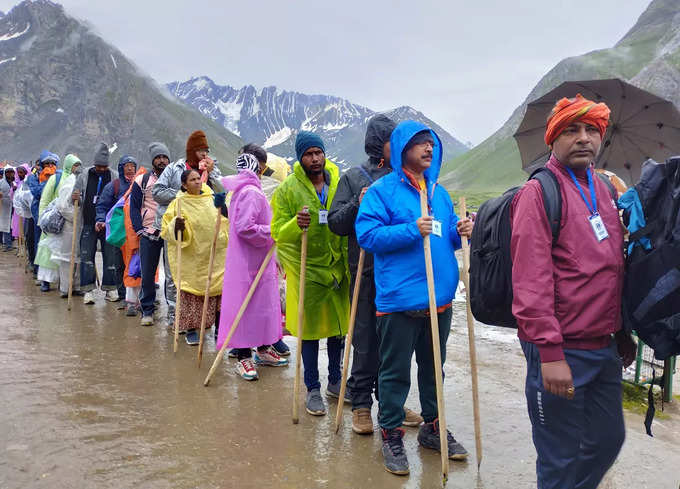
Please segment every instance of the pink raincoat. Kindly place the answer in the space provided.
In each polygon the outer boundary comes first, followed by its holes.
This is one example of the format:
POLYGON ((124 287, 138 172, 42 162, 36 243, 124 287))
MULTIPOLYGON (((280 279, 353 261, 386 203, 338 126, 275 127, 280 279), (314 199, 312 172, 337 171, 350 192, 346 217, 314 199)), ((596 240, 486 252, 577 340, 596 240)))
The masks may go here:
MULTIPOLYGON (((24 180, 20 180, 17 172, 15 170, 15 182, 16 188, 12 194, 12 197, 18 192, 21 186, 30 173, 30 166, 27 164, 20 165, 26 170, 26 174, 24 180)), ((15 211, 12 218, 12 223, 11 227, 12 235, 15 238, 19 237, 20 233, 19 219, 22 219, 15 211)))
MULTIPOLYGON (((220 348, 227 337, 233 321, 268 251, 274 244, 270 230, 272 212, 257 175, 249 170, 242 170, 237 175, 223 178, 222 182, 226 192, 233 192, 229 207, 229 240, 226 257, 220 320, 217 347, 220 348)), ((273 344, 281 338, 282 334, 280 299, 275 253, 266 269, 229 345, 230 348, 245 348, 273 344)))

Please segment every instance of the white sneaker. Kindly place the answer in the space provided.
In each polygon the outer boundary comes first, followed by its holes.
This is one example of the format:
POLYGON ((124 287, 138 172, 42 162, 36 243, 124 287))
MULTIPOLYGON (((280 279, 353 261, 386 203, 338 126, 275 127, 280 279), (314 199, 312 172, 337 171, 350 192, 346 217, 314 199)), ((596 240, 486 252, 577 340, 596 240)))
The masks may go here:
POLYGON ((288 365, 288 359, 282 358, 271 345, 264 351, 256 351, 254 358, 256 364, 261 365, 273 366, 275 367, 288 365))
POLYGON ((119 295, 117 290, 110 290, 106 292, 106 294, 105 299, 110 302, 117 302, 120 300, 119 295))
POLYGON ((95 302, 95 298, 93 292, 90 291, 85 293, 83 299, 83 303, 86 304, 94 304, 95 302))
POLYGON ((258 379, 258 374, 250 358, 246 358, 236 363, 236 373, 244 379, 249 381, 258 379))
POLYGON ((154 324, 154 320, 153 316, 142 316, 141 321, 141 326, 151 326, 154 324))

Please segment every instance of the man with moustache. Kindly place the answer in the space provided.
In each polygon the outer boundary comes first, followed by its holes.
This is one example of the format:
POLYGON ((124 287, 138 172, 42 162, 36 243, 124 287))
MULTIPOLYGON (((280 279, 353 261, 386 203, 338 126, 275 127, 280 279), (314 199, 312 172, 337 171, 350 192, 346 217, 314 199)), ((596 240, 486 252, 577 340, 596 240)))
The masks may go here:
POLYGON ((527 361, 526 394, 534 444, 537 451, 537 486, 541 489, 596 488, 617 457, 625 436, 622 406, 621 368, 633 362, 636 347, 630 336, 621 329, 621 301, 624 269, 622 228, 616 206, 606 185, 592 171, 609 119, 609 108, 603 103, 596 103, 577 95, 572 99, 563 98, 556 103, 547 121, 545 140, 552 152, 546 168, 553 173, 559 184, 562 201, 562 216, 559 237, 554 241, 544 205, 541 187, 537 180, 529 180, 513 199, 511 210, 512 230, 511 245, 513 288, 513 312, 518 324, 518 334, 527 361))
MULTIPOLYGON (((418 441, 421 446, 439 451, 440 443, 434 360, 429 312, 429 301, 424 252, 424 237, 429 235, 434 275, 442 365, 445 361, 447 340, 451 325, 451 305, 458 282, 458 267, 454 252, 461 247, 461 236, 470 236, 473 224, 467 219, 459 221, 447 190, 437 184, 442 159, 442 144, 436 133, 423 124, 415 121, 403 121, 395 128, 390 139, 392 172, 371 185, 362 200, 355 225, 359 245, 374 256, 375 272, 377 331, 379 339, 380 364, 378 376, 379 392, 379 420, 383 441, 382 451, 386 471, 403 476, 410 472, 403 441, 404 406, 410 387, 410 367, 414 351, 418 365, 418 383, 423 422, 419 429, 418 441), (421 191, 427 192, 428 215, 421 216, 421 191)), ((468 453, 447 430, 448 459, 464 460, 468 453)))

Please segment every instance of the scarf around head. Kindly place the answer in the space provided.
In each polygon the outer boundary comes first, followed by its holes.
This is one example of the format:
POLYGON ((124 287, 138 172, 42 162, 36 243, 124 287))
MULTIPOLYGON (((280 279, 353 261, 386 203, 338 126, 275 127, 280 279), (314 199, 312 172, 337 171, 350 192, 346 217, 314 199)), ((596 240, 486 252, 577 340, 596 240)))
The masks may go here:
POLYGON ((248 153, 244 153, 239 155, 236 162, 236 167, 239 171, 244 170, 249 170, 257 174, 259 169, 259 162, 255 156, 248 153))
POLYGON ((603 138, 609 122, 610 108, 604 103, 596 103, 583 97, 581 94, 577 94, 573 99, 563 98, 558 101, 553 108, 547 122, 544 140, 549 147, 561 133, 571 124, 578 121, 596 127, 603 138))
POLYGON ((55 164, 55 166, 50 166, 46 167, 40 172, 39 177, 39 182, 42 183, 47 181, 51 176, 55 174, 57 169, 55 164))

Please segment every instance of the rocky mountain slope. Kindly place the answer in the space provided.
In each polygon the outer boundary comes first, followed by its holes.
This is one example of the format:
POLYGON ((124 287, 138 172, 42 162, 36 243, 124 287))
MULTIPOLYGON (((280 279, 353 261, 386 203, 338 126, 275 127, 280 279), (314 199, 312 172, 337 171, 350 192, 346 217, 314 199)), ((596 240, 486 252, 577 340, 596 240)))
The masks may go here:
POLYGON ((203 129, 206 133, 213 153, 222 162, 232 161, 241 140, 222 126, 202 116, 198 111, 179 103, 116 49, 104 41, 87 26, 68 15, 60 5, 46 0, 26 0, 0 18, 0 155, 2 159, 24 160, 35 159, 42 149, 47 148, 62 155, 74 151, 86 163, 91 160, 97 142, 117 143, 119 149, 114 158, 125 152, 135 155, 143 161, 148 160, 148 142, 159 140, 167 143, 174 159, 183 155, 186 139, 192 130, 203 129))
MULTIPOLYGON (((259 89, 249 85, 239 89, 217 84, 206 75, 183 82, 172 82, 167 85, 169 92, 197 109, 243 139, 264 145, 269 151, 292 160, 295 154, 294 149, 295 136, 299 130, 309 130, 319 133, 325 141, 328 156, 345 167, 365 161, 364 139, 367 120, 377 112, 338 97, 323 95, 311 95, 282 90, 272 86, 259 89)), ((445 150, 445 158, 450 159, 466 151, 467 147, 423 114, 410 107, 400 107, 385 113, 396 120, 413 119, 422 121, 437 131, 442 139, 445 150)))
POLYGON ((528 95, 524 103, 517 108, 507 122, 495 133, 475 148, 445 165, 441 181, 450 189, 462 189, 480 191, 500 191, 522 182, 527 176, 521 169, 521 163, 518 150, 512 135, 519 126, 528 102, 540 97, 565 81, 596 79, 620 78, 673 102, 680 107, 680 0, 653 0, 637 22, 614 47, 590 52, 583 55, 564 59, 545 75, 528 95))

